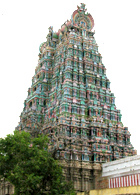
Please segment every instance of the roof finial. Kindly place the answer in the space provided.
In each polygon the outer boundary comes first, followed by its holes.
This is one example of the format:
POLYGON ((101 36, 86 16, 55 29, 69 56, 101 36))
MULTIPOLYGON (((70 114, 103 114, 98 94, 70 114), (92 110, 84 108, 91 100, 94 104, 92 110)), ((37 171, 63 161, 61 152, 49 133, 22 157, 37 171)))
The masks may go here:
POLYGON ((83 3, 82 2, 80 8, 78 5, 77 7, 79 11, 83 11, 86 12, 88 10, 86 9, 85 8, 85 4, 83 3))

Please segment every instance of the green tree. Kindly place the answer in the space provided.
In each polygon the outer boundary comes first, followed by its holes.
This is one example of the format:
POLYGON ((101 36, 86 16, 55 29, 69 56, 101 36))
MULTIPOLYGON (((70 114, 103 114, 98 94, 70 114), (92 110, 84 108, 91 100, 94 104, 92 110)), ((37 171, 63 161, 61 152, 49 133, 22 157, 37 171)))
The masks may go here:
POLYGON ((44 194, 55 195, 65 194, 70 195, 74 195, 75 193, 71 183, 67 183, 64 179, 62 173, 62 169, 59 165, 57 161, 53 159, 51 155, 48 151, 48 137, 40 134, 37 138, 33 138, 29 133, 25 132, 21 132, 15 131, 13 135, 7 135, 7 137, 3 139, 0 139, 0 175, 8 181, 15 186, 15 195, 40 195, 44 194))

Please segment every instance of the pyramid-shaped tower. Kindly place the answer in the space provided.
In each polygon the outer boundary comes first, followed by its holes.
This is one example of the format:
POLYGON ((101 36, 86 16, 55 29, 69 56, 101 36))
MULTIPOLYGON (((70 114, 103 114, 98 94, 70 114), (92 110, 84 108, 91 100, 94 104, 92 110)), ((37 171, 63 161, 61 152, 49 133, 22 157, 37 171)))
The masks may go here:
POLYGON ((35 70, 35 74, 32 79, 32 84, 28 91, 28 96, 24 104, 24 108, 20 118, 20 122, 17 129, 30 132, 34 137, 39 133, 47 134, 50 138, 50 150, 56 158, 60 160, 63 166, 66 178, 74 181, 75 188, 80 191, 89 190, 95 188, 96 178, 97 173, 100 168, 101 163, 110 161, 136 154, 130 141, 130 134, 127 127, 124 127, 121 121, 121 112, 116 108, 114 95, 110 89, 110 82, 106 75, 106 69, 102 61, 102 56, 98 51, 98 47, 95 40, 93 31, 94 23, 92 16, 88 13, 86 13, 85 4, 82 3, 73 13, 71 19, 66 21, 57 32, 53 32, 53 27, 49 27, 49 33, 47 36, 47 41, 41 44, 39 50, 39 59, 38 64, 35 70))

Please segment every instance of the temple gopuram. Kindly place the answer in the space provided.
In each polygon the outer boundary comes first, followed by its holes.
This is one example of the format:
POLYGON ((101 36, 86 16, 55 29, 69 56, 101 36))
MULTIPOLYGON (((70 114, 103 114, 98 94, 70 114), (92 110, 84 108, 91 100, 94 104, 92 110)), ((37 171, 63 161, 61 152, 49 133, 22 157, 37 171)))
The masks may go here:
POLYGON ((126 157, 135 155, 136 153, 130 141, 130 134, 127 127, 124 127, 121 118, 121 112, 116 108, 115 101, 115 97, 110 88, 110 82, 106 75, 106 69, 102 61, 102 57, 98 50, 98 46, 95 39, 93 29, 94 25, 94 21, 91 15, 85 10, 85 4, 81 3, 73 13, 70 20, 66 21, 56 33, 51 25, 47 36, 47 40, 40 45, 39 52, 39 57, 38 64, 35 70, 35 74, 32 78, 32 84, 28 91, 28 95, 24 103, 24 108, 20 116, 20 122, 16 129, 20 131, 25 131, 30 132, 32 136, 36 136, 40 133, 46 134, 50 137, 49 149, 57 160, 58 159, 63 167, 64 174, 67 180, 73 180, 76 191, 87 191, 97 188, 97 181, 101 171, 101 167, 102 163, 112 161, 126 157))

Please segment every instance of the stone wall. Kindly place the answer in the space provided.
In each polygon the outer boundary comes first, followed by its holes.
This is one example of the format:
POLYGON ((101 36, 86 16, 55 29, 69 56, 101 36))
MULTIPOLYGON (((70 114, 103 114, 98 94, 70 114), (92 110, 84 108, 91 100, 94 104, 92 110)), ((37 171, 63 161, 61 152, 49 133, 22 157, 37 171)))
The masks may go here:
POLYGON ((97 179, 97 187, 94 189, 103 189, 108 188, 109 184, 109 182, 108 178, 99 176, 97 179))
POLYGON ((93 189, 99 189, 100 180, 101 174, 102 168, 101 170, 101 165, 100 163, 96 163, 79 161, 73 161, 73 159, 70 163, 70 161, 67 162, 64 160, 59 161, 59 162, 63 168, 63 171, 64 175, 68 181, 72 181, 74 185, 74 187, 76 191, 87 192, 93 189))

